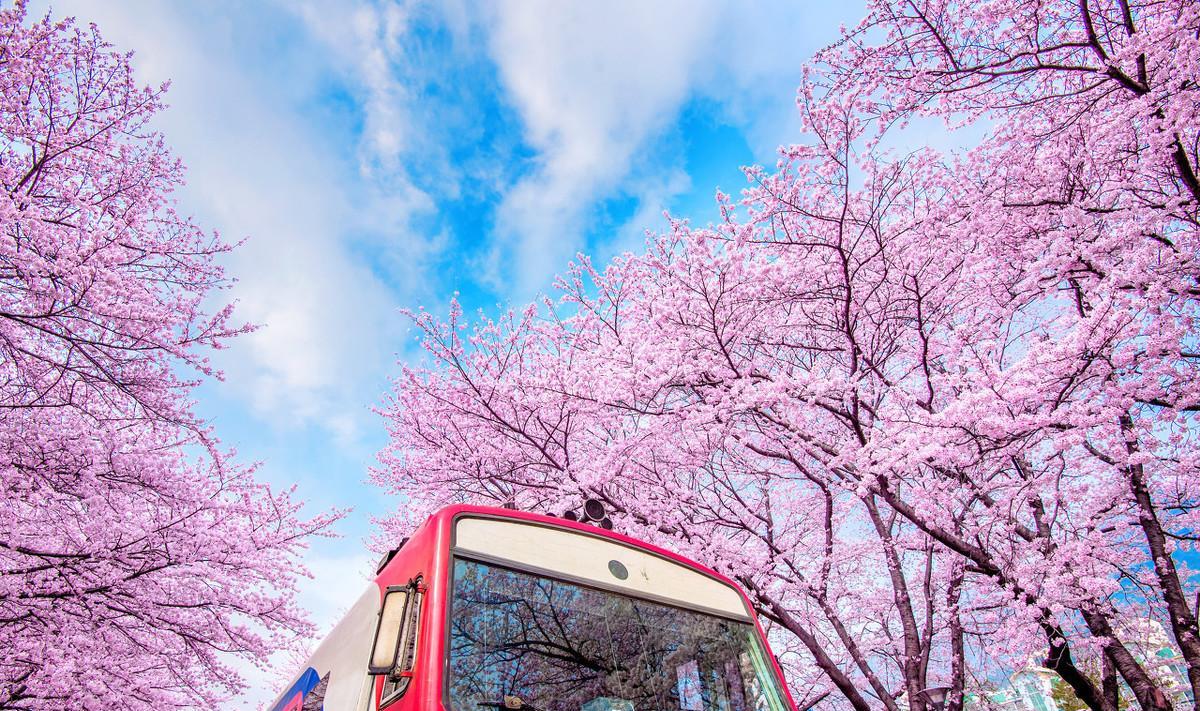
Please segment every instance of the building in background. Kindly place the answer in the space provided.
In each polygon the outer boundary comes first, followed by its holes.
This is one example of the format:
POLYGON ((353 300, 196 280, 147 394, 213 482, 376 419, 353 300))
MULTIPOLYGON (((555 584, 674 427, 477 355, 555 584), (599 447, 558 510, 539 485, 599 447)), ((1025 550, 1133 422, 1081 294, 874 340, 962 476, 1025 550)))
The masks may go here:
MULTIPOLYGON (((1005 684, 991 692, 968 694, 965 704, 967 711, 1074 711, 1087 708, 1074 695, 1057 674, 1037 663, 1041 656, 1033 656, 1024 667, 1010 675, 1005 684)), ((1151 619, 1138 618, 1124 622, 1119 632, 1121 638, 1177 707, 1189 707, 1196 703, 1187 680, 1184 660, 1161 624, 1151 619)), ((1121 682, 1122 708, 1137 706, 1132 701, 1132 694, 1126 685, 1121 682)))
MULTIPOLYGON (((1169 635, 1160 623, 1151 619, 1138 618, 1124 622, 1119 629, 1118 633, 1141 663, 1146 666, 1149 673, 1158 681, 1159 685, 1176 706, 1192 706, 1195 700, 1187 680, 1186 666, 1181 654, 1175 647, 1169 635)), ((1129 692, 1123 685, 1122 693, 1129 692)))
POLYGON ((1057 674, 1032 662, 1011 675, 1003 686, 985 695, 974 693, 968 694, 965 703, 966 711, 1068 711, 1055 702, 1053 691, 1057 674))

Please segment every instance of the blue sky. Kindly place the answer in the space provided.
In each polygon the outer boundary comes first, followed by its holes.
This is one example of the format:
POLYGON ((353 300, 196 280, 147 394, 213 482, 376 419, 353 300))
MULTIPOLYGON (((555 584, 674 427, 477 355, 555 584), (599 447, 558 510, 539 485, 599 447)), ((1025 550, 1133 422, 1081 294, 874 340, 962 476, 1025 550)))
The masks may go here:
MULTIPOLYGON (((315 575, 302 597, 325 629, 360 591, 371 558, 364 546, 372 515, 395 505, 364 482, 384 438, 382 424, 369 408, 380 400, 400 360, 420 357, 400 308, 423 306, 440 313, 456 291, 469 311, 521 304, 548 289, 553 277, 578 250, 603 262, 616 253, 640 248, 645 230, 663 228, 663 210, 702 224, 715 218, 713 192, 740 190, 743 164, 773 164, 777 145, 801 140, 793 101, 801 64, 862 14, 861 3, 560 2, 418 3, 336 0, 281 2, 96 2, 57 0, 31 9, 95 23, 117 48, 135 51, 135 68, 143 82, 173 81, 159 126, 189 169, 189 187, 178 196, 183 210, 230 240, 248 240, 228 261, 241 317, 265 326, 219 356, 227 380, 201 388, 198 408, 245 460, 263 462, 261 476, 276 486, 295 486, 314 507, 353 507, 336 540, 315 544, 307 560, 315 575)), ((270 676, 254 672, 249 704, 274 695, 270 676)))

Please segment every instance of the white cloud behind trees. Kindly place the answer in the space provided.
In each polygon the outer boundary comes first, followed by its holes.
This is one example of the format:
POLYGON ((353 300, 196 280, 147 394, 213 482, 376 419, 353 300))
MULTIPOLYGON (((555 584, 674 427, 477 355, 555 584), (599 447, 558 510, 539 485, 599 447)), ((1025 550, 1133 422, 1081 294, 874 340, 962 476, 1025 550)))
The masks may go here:
MULTIPOLYGON (((637 218, 658 214, 693 184, 681 177, 677 166, 663 165, 645 155, 652 144, 674 129, 687 102, 703 98, 743 131, 757 158, 770 161, 777 144, 794 138, 798 125, 792 99, 804 59, 832 35, 839 19, 827 10, 805 11, 784 3, 765 3, 747 7, 715 2, 614 3, 495 2, 468 10, 459 4, 391 3, 343 3, 335 13, 326 5, 302 4, 298 13, 353 77, 365 112, 363 146, 390 161, 400 154, 414 163, 430 159, 421 134, 445 121, 445 115, 428 115, 411 76, 427 69, 431 58, 413 53, 411 34, 438 23, 452 35, 451 56, 434 58, 433 62, 452 62, 483 53, 494 67, 506 103, 520 118, 521 139, 532 153, 520 178, 502 187, 484 259, 477 261, 483 282, 502 298, 526 299, 546 289, 552 276, 580 249, 588 248, 589 219, 599 201, 631 191, 638 202, 637 218), (330 15, 352 17, 353 34, 347 35, 330 15)), ((714 186, 694 185, 708 199, 714 186)), ((469 114, 477 107, 462 105, 453 109, 469 114)), ((858 7, 841 10, 853 19, 858 7)), ((441 176, 452 184, 463 175, 441 176)))

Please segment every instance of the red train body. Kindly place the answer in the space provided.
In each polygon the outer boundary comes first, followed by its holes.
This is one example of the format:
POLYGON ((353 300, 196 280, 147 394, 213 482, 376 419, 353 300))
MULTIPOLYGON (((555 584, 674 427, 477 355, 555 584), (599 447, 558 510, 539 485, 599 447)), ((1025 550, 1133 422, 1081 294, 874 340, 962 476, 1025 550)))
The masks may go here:
POLYGON ((431 516, 380 568, 374 582, 311 657, 302 673, 269 709, 273 711, 483 711, 488 708, 524 711, 794 711, 795 707, 746 596, 732 580, 669 551, 587 523, 497 508, 454 505, 431 516))

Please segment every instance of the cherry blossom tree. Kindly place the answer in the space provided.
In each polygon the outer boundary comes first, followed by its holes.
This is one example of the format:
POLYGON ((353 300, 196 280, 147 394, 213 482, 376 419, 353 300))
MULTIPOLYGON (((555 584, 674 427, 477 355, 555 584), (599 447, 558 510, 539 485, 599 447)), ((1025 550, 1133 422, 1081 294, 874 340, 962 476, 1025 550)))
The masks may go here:
POLYGON ((183 168, 147 123, 162 106, 163 91, 136 85, 126 55, 115 53, 92 27, 27 19, 23 3, 0 11, 0 388, 0 633, 0 709, 121 708, 211 708, 243 685, 232 663, 254 661, 310 628, 294 600, 298 553, 308 537, 325 532, 331 517, 304 518, 290 493, 273 492, 253 479, 253 469, 237 464, 191 407, 190 391, 201 378, 219 376, 205 356, 248 328, 233 322, 230 306, 210 310, 208 304, 227 283, 217 260, 229 247, 174 211, 171 194, 182 183, 183 168))
MULTIPOLYGON (((425 313, 416 317, 436 366, 426 370, 406 369, 387 408, 393 443, 376 478, 408 495, 407 518, 392 524, 403 530, 433 509, 464 496, 554 512, 575 506, 585 496, 603 499, 625 531, 670 545, 727 573, 743 583, 791 653, 783 655, 804 698, 814 700, 835 689, 853 708, 926 708, 925 690, 943 680, 961 693, 966 681, 968 647, 981 654, 985 626, 971 624, 960 611, 965 566, 873 492, 860 492, 792 444, 784 410, 794 410, 800 379, 815 385, 820 379, 799 372, 814 367, 811 349, 836 338, 842 300, 812 297, 812 310, 833 309, 811 325, 800 321, 793 302, 831 276, 828 251, 813 251, 809 262, 791 259, 795 246, 761 241, 757 226, 736 227, 731 216, 727 231, 693 231, 681 223, 642 257, 625 257, 601 273, 584 260, 560 282, 564 301, 478 327, 467 338, 457 309, 445 325, 425 313)), ((902 235, 906 228, 872 218, 903 204, 917 210, 930 196, 906 176, 908 163, 879 176, 878 192, 844 193, 846 213, 829 221, 826 236, 870 225, 902 235)), ((821 203, 849 178, 834 156, 825 156, 831 182, 813 202, 821 203)))
MULTIPOLYGON (((1117 711, 1122 686, 1147 711, 1175 708, 1184 697, 1139 648, 1141 621, 1160 620, 1181 650, 1194 699, 1200 691, 1196 647, 1196 577, 1184 564, 1197 539, 1197 236, 1197 69, 1200 65, 1200 7, 1182 0, 1150 3, 880 2, 865 21, 816 58, 799 96, 808 142, 783 149, 775 170, 748 170, 751 185, 737 200, 719 196, 723 222, 700 230, 684 222, 601 270, 582 259, 558 282, 559 298, 470 327, 455 306, 447 322, 417 314, 431 363, 403 371, 384 410, 392 437, 375 478, 414 502, 406 517, 463 497, 557 512, 589 496, 606 500, 622 530, 663 542, 736 577, 789 645, 792 680, 812 698, 832 688, 852 708, 926 708, 925 689, 947 686, 952 710, 992 672, 1035 655, 1092 710, 1117 711), (930 117, 986 127, 988 136, 963 153, 898 152, 906 127, 930 117)), ((397 533, 414 522, 404 516, 389 522, 397 533)))
MULTIPOLYGON (((1200 8, 1189 2, 1083 2, 1075 3, 875 3, 864 23, 821 57, 824 72, 817 86, 835 95, 870 96, 866 113, 884 125, 917 114, 994 122, 993 137, 959 166, 956 175, 974 185, 959 199, 970 215, 960 235, 980 238, 994 256, 996 272, 1020 270, 1000 282, 1013 284, 1000 305, 1039 315, 1047 342, 1009 369, 1041 392, 1021 395, 1019 408, 1000 388, 1001 406, 1041 422, 1010 423, 986 433, 1002 441, 1021 437, 1051 447, 1061 462, 1049 468, 1096 472, 1088 494, 1106 501, 1091 513, 1110 550, 1120 550, 1129 585, 1168 626, 1185 659, 1192 696, 1200 696, 1200 652, 1192 578, 1179 568, 1178 545, 1195 543, 1195 380, 1196 242, 1200 184, 1197 180, 1200 43, 1200 8), (1064 295, 1069 308, 1053 308, 1064 295)), ((1167 706, 1108 622, 1113 596, 1084 601, 1079 609, 1086 627, 1103 648, 1104 661, 1129 684, 1143 709, 1167 706)), ((1018 478, 1033 477, 1051 460, 1036 450, 1012 463, 1018 478)), ((1066 679, 1089 706, 1113 707, 1112 682, 1105 700, 1082 679, 1066 679)), ((1052 538, 1053 528, 1034 524, 1022 537, 1052 538)), ((1048 553, 1062 544, 1046 540, 1048 553)))

